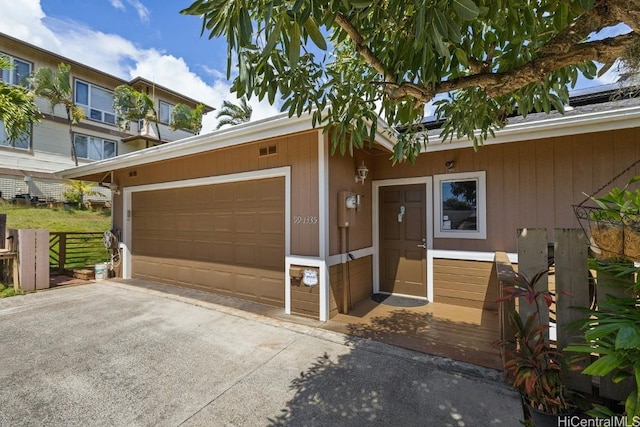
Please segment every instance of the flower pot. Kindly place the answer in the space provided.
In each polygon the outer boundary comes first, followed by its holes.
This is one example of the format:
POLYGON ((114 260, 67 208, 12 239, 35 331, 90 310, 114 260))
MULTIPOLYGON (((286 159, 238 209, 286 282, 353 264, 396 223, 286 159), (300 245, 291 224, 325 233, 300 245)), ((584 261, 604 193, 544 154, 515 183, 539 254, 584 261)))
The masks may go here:
POLYGON ((559 420, 565 419, 567 420, 575 413, 557 414, 553 414, 538 410, 527 403, 527 407, 529 411, 532 420, 535 427, 556 427, 560 425, 559 420))
POLYGON ((624 225, 624 255, 631 260, 636 262, 640 262, 640 232, 638 228, 637 224, 632 225, 624 225))

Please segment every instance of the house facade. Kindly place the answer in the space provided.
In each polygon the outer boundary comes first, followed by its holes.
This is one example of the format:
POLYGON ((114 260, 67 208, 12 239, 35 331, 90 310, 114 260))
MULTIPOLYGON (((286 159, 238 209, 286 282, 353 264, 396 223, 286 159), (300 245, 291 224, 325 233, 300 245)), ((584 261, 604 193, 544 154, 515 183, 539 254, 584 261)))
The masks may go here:
MULTIPOLYGON (((79 163, 83 164, 111 158, 136 151, 159 143, 156 128, 146 123, 131 123, 126 131, 121 131, 116 124, 116 117, 112 104, 114 87, 127 84, 142 92, 149 94, 155 101, 160 120, 160 136, 163 143, 177 140, 193 135, 185 130, 170 130, 169 123, 172 107, 180 102, 194 109, 200 102, 139 77, 127 81, 6 35, 0 32, 0 53, 10 59, 14 68, 0 71, 0 79, 11 84, 26 84, 25 80, 32 72, 44 66, 56 70, 60 63, 69 64, 71 68, 74 102, 84 110, 86 118, 73 126, 72 131, 79 163)), ((45 99, 36 99, 43 116, 42 122, 34 125, 31 133, 16 141, 8 141, 4 131, 4 126, 0 126, 0 191, 2 199, 11 200, 16 194, 27 194, 41 198, 61 200, 63 188, 60 179, 53 172, 75 166, 71 153, 71 139, 64 109, 58 105, 53 112, 45 99)), ((206 107, 206 111, 211 111, 212 107, 206 107)))
MULTIPOLYGON (((443 143, 433 137, 414 165, 390 163, 394 140, 380 133, 371 147, 354 152, 354 157, 331 155, 330 137, 312 126, 310 115, 292 119, 284 115, 182 140, 61 172, 61 177, 99 181, 107 177, 122 190, 113 203, 114 225, 121 237, 122 277, 146 279, 248 299, 284 308, 286 313, 326 320, 376 293, 390 293, 490 311, 496 311, 497 287, 493 270, 495 252, 505 252, 516 263, 518 229, 579 227, 572 208, 640 157, 640 101, 631 99, 575 107, 565 115, 530 115, 525 122, 517 119, 476 151, 468 140, 443 143)), ((622 179, 640 173, 640 168, 634 166, 622 179)))

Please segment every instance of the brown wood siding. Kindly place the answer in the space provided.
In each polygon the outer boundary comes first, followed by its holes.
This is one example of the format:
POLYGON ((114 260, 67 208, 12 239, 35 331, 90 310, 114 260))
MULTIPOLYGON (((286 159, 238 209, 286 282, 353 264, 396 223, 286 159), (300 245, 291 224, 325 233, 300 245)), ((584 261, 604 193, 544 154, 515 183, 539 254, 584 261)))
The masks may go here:
POLYGON ((494 263, 490 262, 470 261, 443 259, 434 259, 434 270, 433 274, 434 284, 434 302, 490 310, 497 310, 497 285, 492 274, 494 263))
POLYGON ((297 315, 313 318, 317 320, 319 319, 320 305, 319 300, 320 286, 309 287, 301 283, 301 280, 292 279, 291 280, 291 313, 297 315))
MULTIPOLYGON (((574 216, 572 206, 581 202, 585 197, 583 193, 591 194, 640 157, 640 132, 637 128, 503 144, 488 145, 479 148, 477 152, 470 148, 421 154, 415 164, 398 164, 392 166, 387 154, 375 156, 373 165, 370 169, 374 180, 446 174, 445 161, 455 160, 455 173, 485 170, 487 182, 487 240, 459 239, 434 239, 434 248, 471 251, 496 251, 517 252, 517 228, 574 228, 579 226, 574 216)), ((622 185, 632 176, 640 174, 640 167, 636 167, 618 180, 616 184, 622 185)))
POLYGON ((160 281, 239 297, 272 305, 284 306, 284 211, 285 203, 284 178, 271 178, 258 180, 139 192, 132 194, 132 277, 160 281))
POLYGON ((355 214, 355 224, 347 228, 347 236, 348 244, 347 251, 351 251, 372 246, 371 230, 372 226, 372 190, 371 179, 367 179, 363 185, 355 182, 356 169, 364 161, 366 166, 371 168, 373 163, 373 157, 369 154, 362 151, 356 151, 353 158, 347 154, 343 156, 338 153, 329 157, 329 255, 339 254, 341 245, 340 229, 337 225, 338 205, 338 194, 341 190, 363 195, 361 207, 355 214))
MULTIPOLYGON (((168 182, 245 172, 287 166, 291 166, 291 214, 292 218, 291 231, 291 255, 319 256, 319 223, 303 224, 293 224, 293 216, 319 217, 318 186, 318 130, 308 132, 259 141, 243 145, 154 163, 116 171, 114 181, 122 187, 168 182), (260 148, 276 146, 277 153, 260 157, 260 148)), ((122 229, 120 211, 116 210, 116 226, 122 229)))
POLYGON ((329 271, 330 277, 330 298, 329 305, 330 311, 329 316, 330 318, 338 314, 340 305, 342 304, 343 280, 350 280, 351 305, 353 306, 371 296, 373 287, 372 280, 372 274, 373 256, 367 256, 350 261, 348 264, 338 264, 330 267, 329 271))

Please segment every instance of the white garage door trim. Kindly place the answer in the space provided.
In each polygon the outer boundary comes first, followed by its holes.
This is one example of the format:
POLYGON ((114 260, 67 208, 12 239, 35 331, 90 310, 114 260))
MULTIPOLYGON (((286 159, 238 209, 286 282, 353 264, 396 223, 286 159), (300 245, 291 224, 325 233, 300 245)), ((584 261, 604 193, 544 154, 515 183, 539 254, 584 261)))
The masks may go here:
MULTIPOLYGON (((291 192, 291 170, 290 166, 276 168, 208 177, 127 187, 123 188, 123 200, 122 221, 124 225, 121 248, 123 253, 122 273, 123 279, 130 279, 132 274, 131 261, 131 242, 132 238, 131 219, 132 195, 137 192, 171 189, 245 181, 279 177, 285 177, 285 259, 290 256, 291 192)), ((285 289, 285 312, 290 313, 290 288, 284 282, 285 289)))

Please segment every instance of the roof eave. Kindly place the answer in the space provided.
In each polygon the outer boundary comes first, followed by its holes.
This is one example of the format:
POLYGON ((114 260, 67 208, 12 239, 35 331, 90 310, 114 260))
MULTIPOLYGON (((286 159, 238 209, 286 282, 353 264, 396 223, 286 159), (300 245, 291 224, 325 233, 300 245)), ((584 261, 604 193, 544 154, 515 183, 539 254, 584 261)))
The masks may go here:
MULTIPOLYGON (((495 133, 495 137, 490 137, 484 141, 484 145, 500 144, 528 140, 533 140, 606 131, 636 127, 640 127, 640 106, 589 113, 573 116, 565 116, 549 119, 545 119, 508 125, 495 133)), ((467 138, 445 142, 439 137, 431 138, 429 143, 421 149, 423 153, 473 147, 473 141, 467 138)))
MULTIPOLYGON (((160 161, 182 156, 192 155, 260 140, 312 130, 312 114, 304 114, 299 117, 289 117, 288 112, 264 119, 245 123, 216 131, 206 134, 193 136, 166 144, 156 146, 100 161, 57 172, 58 176, 67 179, 72 179, 92 174, 117 170, 160 161)), ((396 140, 384 131, 378 131, 376 141, 386 148, 392 150, 396 140)), ((379 128, 388 128, 385 122, 379 122, 379 128)), ((316 131, 321 132, 323 128, 317 127, 316 131)))

